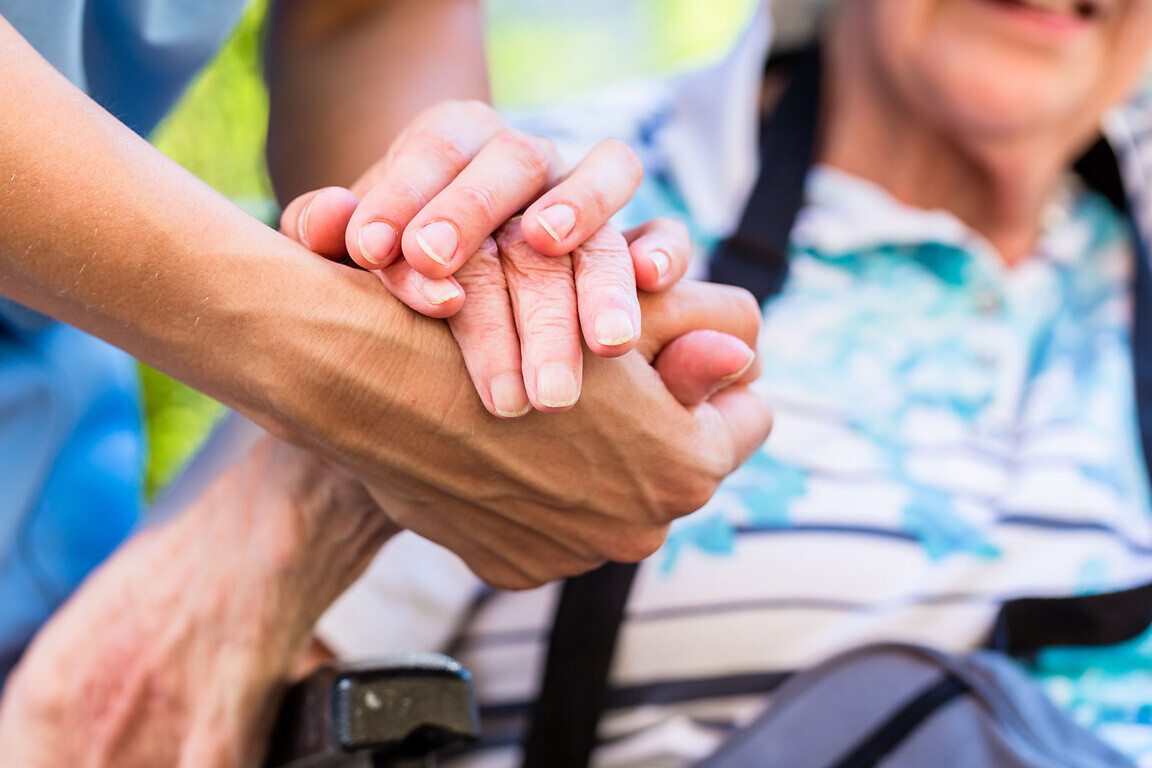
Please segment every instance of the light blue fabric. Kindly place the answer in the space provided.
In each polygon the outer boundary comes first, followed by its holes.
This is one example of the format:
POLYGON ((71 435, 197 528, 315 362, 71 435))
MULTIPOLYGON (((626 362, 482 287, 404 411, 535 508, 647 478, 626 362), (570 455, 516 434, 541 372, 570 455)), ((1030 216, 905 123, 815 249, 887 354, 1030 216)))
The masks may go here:
POLYGON ((0 679, 4 678, 35 631, 90 572, 124 539, 139 518, 143 447, 138 378, 132 358, 95 338, 0 300, 0 490, 0 656, 0 679))
MULTIPOLYGON (((91 571, 129 534, 141 515, 144 448, 138 376, 132 358, 96 339, 0 298, 0 686, 35 631, 91 571)), ((177 100, 190 79, 223 42, 248 0, 0 0, 0 13, 70 80, 137 132, 146 135, 177 100)))
POLYGON ((248 0, 0 0, 0 13, 63 74, 136 132, 146 135, 176 102, 189 80, 219 48, 238 19, 248 0))

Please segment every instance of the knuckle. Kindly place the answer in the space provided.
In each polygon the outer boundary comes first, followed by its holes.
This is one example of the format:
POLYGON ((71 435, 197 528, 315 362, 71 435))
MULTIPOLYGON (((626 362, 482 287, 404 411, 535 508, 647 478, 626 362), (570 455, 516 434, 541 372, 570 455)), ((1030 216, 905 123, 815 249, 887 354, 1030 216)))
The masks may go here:
POLYGON ((473 303, 481 303, 484 309, 483 316, 496 316, 496 309, 492 308, 491 302, 494 297, 501 300, 500 311, 507 302, 507 286, 503 274, 497 265, 492 268, 470 273, 466 281, 456 277, 469 296, 473 299, 473 303))
POLYGON ((497 214, 498 203, 496 191, 486 186, 478 184, 469 184, 459 188, 454 195, 455 199, 453 209, 461 212, 461 218, 475 222, 492 222, 497 214))
POLYGON ((631 529, 624 534, 614 537, 606 546, 605 554, 609 560, 616 562, 624 562, 629 563, 642 561, 658 551, 665 541, 668 533, 668 525, 657 525, 631 529))
POLYGON ((602 565, 607 561, 602 558, 581 556, 573 554, 569 554, 559 558, 553 567, 555 572, 552 579, 559 578, 570 578, 582 575, 602 565))
POLYGON ((630 255, 626 248, 603 247, 598 246, 587 248, 579 248, 574 254, 577 279, 581 292, 609 292, 615 295, 636 295, 636 284, 630 255))
POLYGON ((398 209, 411 208, 414 215, 434 193, 419 179, 400 176, 389 182, 384 194, 373 194, 372 200, 367 200, 362 205, 363 213, 358 209, 356 216, 363 216, 363 224, 373 220, 384 220, 383 216, 393 205, 398 209))
POLYGON ((428 152, 446 166, 462 169, 472 160, 473 154, 458 138, 446 132, 435 130, 427 130, 420 133, 419 140, 428 152))
POLYGON ((525 591, 544 585, 548 580, 530 576, 517 569, 503 568, 497 568, 491 569, 484 568, 476 570, 477 575, 493 588, 506 591, 525 591))
POLYGON ((583 258, 608 259, 616 258, 631 263, 627 244, 622 234, 610 226, 602 226, 573 251, 583 258))
POLYGON ((497 117, 497 113, 493 107, 484 101, 477 99, 462 99, 453 102, 454 106, 465 115, 472 117, 497 117))
POLYGON ((621 269, 617 269, 612 265, 597 265, 596 268, 583 270, 577 284, 577 293, 583 301, 595 302, 606 301, 621 309, 638 306, 638 302, 634 278, 621 269))
POLYGON ((733 291, 732 302, 736 306, 740 330, 743 337, 750 339, 754 342, 758 335, 762 319, 760 304, 752 293, 745 289, 739 288, 733 291))
POLYGON ((715 492, 716 484, 711 482, 697 481, 685 484, 675 505, 668 510, 669 515, 668 522, 675 520, 697 511, 706 505, 715 492))
POLYGON ((592 211, 602 218, 606 218, 613 213, 618 203, 616 195, 601 182, 592 185, 587 191, 586 203, 592 211))
POLYGON ((487 243, 491 242, 490 237, 486 242, 456 273, 457 280, 469 295, 498 291, 502 293, 506 291, 506 284, 501 266, 493 243, 492 249, 487 247, 487 243))
POLYGON ((529 289, 535 287, 553 289, 560 287, 574 288, 574 279, 570 260, 565 258, 550 258, 539 255, 534 252, 522 252, 512 256, 505 250, 504 269, 510 282, 514 281, 518 288, 529 289))
POLYGON ((546 137, 534 137, 538 145, 545 154, 549 161, 550 162, 559 156, 559 153, 554 142, 550 139, 546 137))
POLYGON ((725 474, 718 466, 714 467, 710 464, 720 464, 719 460, 704 460, 702 465, 698 461, 694 471, 680 473, 675 483, 667 488, 669 492, 661 511, 664 522, 669 523, 679 518, 697 511, 709 502, 719 485, 720 480, 725 474))
POLYGON ((530 336, 535 345, 551 348, 554 353, 548 357, 555 357, 570 344, 578 352, 579 348, 578 344, 579 328, 575 313, 562 315, 541 301, 521 302, 522 336, 530 336))
POLYGON ((545 147, 539 139, 520 131, 510 130, 501 134, 495 139, 500 145, 519 165, 528 177, 534 181, 541 182, 546 178, 550 169, 550 158, 545 147))

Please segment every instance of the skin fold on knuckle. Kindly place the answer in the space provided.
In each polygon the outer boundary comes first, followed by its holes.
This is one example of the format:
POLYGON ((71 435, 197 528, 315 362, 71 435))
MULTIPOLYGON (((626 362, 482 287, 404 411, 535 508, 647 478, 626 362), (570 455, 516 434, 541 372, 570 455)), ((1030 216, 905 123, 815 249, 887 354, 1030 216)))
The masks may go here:
POLYGON ((667 470, 655 496, 656 503, 655 520, 665 524, 697 511, 710 500, 725 476, 735 468, 733 460, 734 448, 714 409, 707 406, 702 409, 711 411, 713 418, 706 417, 697 427, 691 440, 672 456, 665 457, 667 470))
POLYGON ((738 329, 739 337, 743 339, 755 350, 756 344, 762 320, 760 304, 752 293, 743 288, 731 287, 729 300, 736 309, 736 316, 739 321, 738 329))
POLYGON ((460 187, 452 193, 452 203, 448 213, 466 226, 457 226, 463 232, 474 229, 476 224, 490 225, 503 215, 500 192, 483 183, 474 182, 460 187))
POLYGON ((348 231, 349 245, 356 245, 355 237, 360 228, 372 222, 383 222, 393 226, 405 224, 404 220, 394 221, 390 217, 399 214, 415 215, 426 201, 432 197, 435 192, 429 180, 415 174, 397 173, 371 191, 353 215, 348 231))
POLYGON ((477 99, 460 99, 447 102, 442 105, 437 118, 444 121, 443 126, 456 126, 462 124, 472 124, 491 129, 503 126, 503 121, 493 107, 484 101, 477 99))
POLYGON ((658 524, 639 528, 632 526, 625 532, 614 537, 612 541, 605 546, 604 557, 613 562, 624 562, 628 563, 639 562, 649 557, 657 551, 665 542, 669 529, 667 524, 658 524))
POLYGON ((580 252, 573 255, 576 273, 576 285, 583 292, 594 291, 599 295, 616 297, 634 303, 636 294, 635 276, 626 254, 605 251, 589 255, 587 252, 580 252))
POLYGON ((573 254, 576 284, 582 294, 592 292, 600 296, 610 296, 631 304, 636 303, 636 279, 629 252, 605 248, 587 248, 580 247, 573 254))
POLYGON ((497 259, 482 252, 477 252, 455 274, 456 279, 468 297, 465 308, 480 306, 486 307, 495 306, 506 308, 509 303, 506 281, 502 266, 497 259))
POLYGON ((575 292, 575 283, 571 260, 567 258, 554 258, 542 256, 533 252, 514 256, 505 251, 506 257, 503 261, 505 276, 509 289, 516 292, 523 298, 531 298, 546 300, 557 295, 558 291, 575 292))
POLYGON ((550 177, 554 177, 561 172, 559 152, 554 142, 546 137, 534 137, 548 159, 550 166, 550 177))
POLYGON ((494 140, 523 173, 524 177, 537 187, 541 187, 550 175, 551 159, 547 148, 540 139, 519 131, 511 130, 501 134, 494 140))
MULTIPOLYGON (((490 268, 471 270, 465 274, 461 274, 462 270, 457 272, 455 277, 472 302, 487 302, 497 299, 503 304, 507 304, 507 283, 499 264, 492 264, 490 268)), ((476 258, 474 255, 469 263, 476 258)))
POLYGON ((418 155, 422 157, 433 158, 444 168, 464 169, 473 158, 475 152, 458 137, 448 131, 436 130, 425 130, 413 137, 413 141, 419 148, 418 155))
POLYGON ((449 323, 467 362, 468 368, 485 382, 496 375, 520 368, 517 350, 515 331, 507 327, 502 314, 482 311, 462 320, 450 319, 449 323))

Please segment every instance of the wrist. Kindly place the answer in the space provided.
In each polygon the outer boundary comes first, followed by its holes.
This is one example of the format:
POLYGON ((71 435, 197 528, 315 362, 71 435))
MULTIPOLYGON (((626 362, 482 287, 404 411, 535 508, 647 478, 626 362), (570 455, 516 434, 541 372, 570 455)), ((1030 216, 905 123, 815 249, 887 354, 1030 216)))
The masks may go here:
POLYGON ((283 440, 315 451, 366 478, 378 478, 388 469, 409 470, 420 459, 421 447, 430 443, 429 436, 454 430, 452 415, 462 407, 475 411, 479 402, 471 388, 457 346, 444 322, 420 316, 395 299, 373 274, 311 257, 306 303, 291 307, 277 305, 276 314, 260 325, 259 335, 265 339, 263 363, 248 370, 262 399, 251 416, 283 440))

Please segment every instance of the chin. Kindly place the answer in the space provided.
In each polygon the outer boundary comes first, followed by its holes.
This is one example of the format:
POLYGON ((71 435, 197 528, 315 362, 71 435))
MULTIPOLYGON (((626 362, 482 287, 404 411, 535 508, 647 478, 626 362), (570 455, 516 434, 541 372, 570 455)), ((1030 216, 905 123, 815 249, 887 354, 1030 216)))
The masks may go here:
POLYGON ((1032 82, 1025 78, 981 77, 977 74, 964 73, 940 83, 921 83, 918 101, 925 100, 928 114, 943 129, 991 139, 1025 139, 1032 135, 1038 137, 1060 132, 1080 132, 1098 122, 1098 117, 1085 109, 1084 100, 1072 98, 1068 88, 1032 82))
POLYGON ((1016 139, 1060 133, 1078 133, 1093 129, 1099 118, 1099 105, 1093 103, 1093 87, 1101 58, 1088 50, 1072 60, 1046 52, 1006 45, 999 40, 984 38, 976 40, 938 41, 922 59, 922 66, 912 68, 907 80, 911 98, 925 114, 943 129, 991 139, 1016 139))

